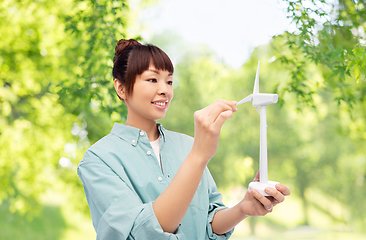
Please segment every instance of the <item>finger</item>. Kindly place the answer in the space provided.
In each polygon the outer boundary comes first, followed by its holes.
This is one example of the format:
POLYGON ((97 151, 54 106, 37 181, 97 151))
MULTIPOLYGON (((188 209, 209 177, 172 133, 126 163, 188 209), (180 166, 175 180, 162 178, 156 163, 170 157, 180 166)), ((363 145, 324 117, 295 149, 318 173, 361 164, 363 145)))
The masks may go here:
POLYGON ((253 182, 259 182, 260 180, 260 170, 258 170, 254 179, 253 178, 253 182))
POLYGON ((217 100, 216 102, 210 105, 210 108, 209 117, 211 117, 213 122, 216 120, 220 113, 226 111, 231 110, 232 112, 236 112, 237 110, 237 109, 232 101, 221 100, 217 100))
POLYGON ((232 111, 236 111, 237 109, 235 105, 236 103, 235 101, 231 101, 219 99, 217 100, 213 103, 205 108, 203 108, 209 110, 213 110, 218 106, 216 105, 224 104, 229 106, 234 110, 232 111))
POLYGON ((276 204, 283 202, 285 198, 283 194, 279 191, 278 190, 273 188, 267 187, 266 189, 265 187, 265 192, 274 198, 274 200, 275 200, 277 201, 272 201, 276 204))
POLYGON ((280 203, 278 200, 271 196, 265 196, 266 198, 270 200, 273 206, 273 207, 280 203))
POLYGON ((228 118, 232 118, 233 114, 234 113, 230 110, 226 110, 228 111, 224 111, 220 113, 213 123, 213 127, 216 129, 220 129, 221 127, 228 118))
MULTIPOLYGON (((221 100, 217 100, 216 102, 210 105, 207 109, 209 112, 208 116, 209 116, 211 122, 215 122, 221 113, 225 112, 226 111, 236 112, 237 110, 236 106, 235 108, 235 103, 237 103, 233 101, 221 100)), ((226 117, 225 121, 227 119, 226 117)))
POLYGON ((256 190, 252 190, 253 192, 254 197, 261 203, 263 209, 264 208, 267 212, 271 212, 273 208, 273 205, 271 201, 267 198, 261 194, 257 191, 256 190))
POLYGON ((282 184, 278 184, 280 183, 276 184, 276 186, 275 186, 277 190, 281 192, 284 196, 287 196, 291 194, 291 192, 289 188, 282 184))
POLYGON ((263 206, 260 201, 256 198, 257 193, 252 190, 248 190, 248 193, 249 199, 253 205, 255 212, 253 216, 259 215, 263 216, 267 214, 268 212, 263 206))

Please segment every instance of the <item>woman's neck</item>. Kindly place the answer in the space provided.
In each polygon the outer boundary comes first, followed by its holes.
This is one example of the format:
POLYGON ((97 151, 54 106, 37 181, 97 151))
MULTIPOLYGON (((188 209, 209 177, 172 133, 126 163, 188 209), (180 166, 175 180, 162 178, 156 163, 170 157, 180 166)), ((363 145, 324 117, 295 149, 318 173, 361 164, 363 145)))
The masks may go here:
POLYGON ((156 140, 159 136, 159 131, 156 124, 156 121, 146 121, 140 122, 142 121, 136 121, 132 119, 127 116, 126 125, 134 127, 142 130, 145 131, 148 137, 150 142, 156 140))

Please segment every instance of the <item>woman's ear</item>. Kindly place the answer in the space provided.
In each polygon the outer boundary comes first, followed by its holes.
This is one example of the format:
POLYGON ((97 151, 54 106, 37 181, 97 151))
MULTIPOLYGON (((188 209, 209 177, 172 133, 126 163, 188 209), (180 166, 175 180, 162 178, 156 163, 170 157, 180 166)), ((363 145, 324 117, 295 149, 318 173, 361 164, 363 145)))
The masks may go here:
POLYGON ((121 100, 125 100, 127 96, 125 89, 125 88, 116 77, 114 80, 114 87, 116 91, 117 94, 121 100))

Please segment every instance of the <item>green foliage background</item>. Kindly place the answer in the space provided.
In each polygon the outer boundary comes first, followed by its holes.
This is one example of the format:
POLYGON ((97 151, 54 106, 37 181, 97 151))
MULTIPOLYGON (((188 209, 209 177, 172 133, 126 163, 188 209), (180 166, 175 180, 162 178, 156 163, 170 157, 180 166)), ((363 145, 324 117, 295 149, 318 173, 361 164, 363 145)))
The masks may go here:
MULTIPOLYGON (((193 113, 219 99, 239 100, 251 93, 257 62, 261 59, 260 86, 262 92, 278 92, 280 103, 267 107, 268 125, 269 177, 287 185, 292 189, 292 196, 279 207, 279 212, 265 218, 250 218, 249 223, 252 234, 264 225, 286 230, 302 225, 345 231, 364 231, 366 224, 364 211, 360 211, 365 204, 366 157, 366 65, 365 41, 366 10, 364 1, 340 0, 331 5, 324 0, 282 0, 288 5, 287 14, 297 25, 298 31, 275 36, 269 44, 256 48, 247 62, 240 69, 232 69, 221 62, 213 51, 202 45, 186 46, 175 33, 167 32, 150 40, 166 51, 180 56, 175 65, 174 102, 162 122, 167 129, 194 135, 193 113)), ((131 10, 128 1, 98 1, 68 0, 58 1, 2 0, 0 4, 0 183, 1 239, 89 239, 94 238, 82 186, 76 174, 76 168, 86 148, 110 131, 113 121, 125 122, 126 110, 114 93, 111 72, 114 47, 118 39, 125 37, 143 40, 137 35, 128 34, 128 27, 132 25, 137 13, 131 10), (60 166, 60 158, 66 161, 66 165, 60 166)), ((259 149, 259 116, 256 110, 248 104, 238 106, 239 110, 223 127, 218 152, 210 162, 209 167, 220 189, 229 196, 225 200, 235 199, 232 193, 238 188, 243 190, 253 178, 258 167, 259 149)), ((141 5, 151 2, 142 0, 141 5)))

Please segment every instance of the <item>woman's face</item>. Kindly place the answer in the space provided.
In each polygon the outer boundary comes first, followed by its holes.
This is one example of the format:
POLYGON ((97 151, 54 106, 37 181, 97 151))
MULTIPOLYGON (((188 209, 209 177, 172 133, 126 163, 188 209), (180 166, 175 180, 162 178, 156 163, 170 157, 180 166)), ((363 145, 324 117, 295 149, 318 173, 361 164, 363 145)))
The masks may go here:
POLYGON ((142 74, 137 76, 133 89, 132 94, 124 97, 128 110, 128 121, 130 120, 137 124, 141 123, 142 124, 148 121, 155 121, 164 117, 171 101, 173 97, 173 90, 172 86, 173 80, 173 76, 170 72, 161 70, 157 70, 154 66, 150 64, 149 69, 143 72, 142 74))

